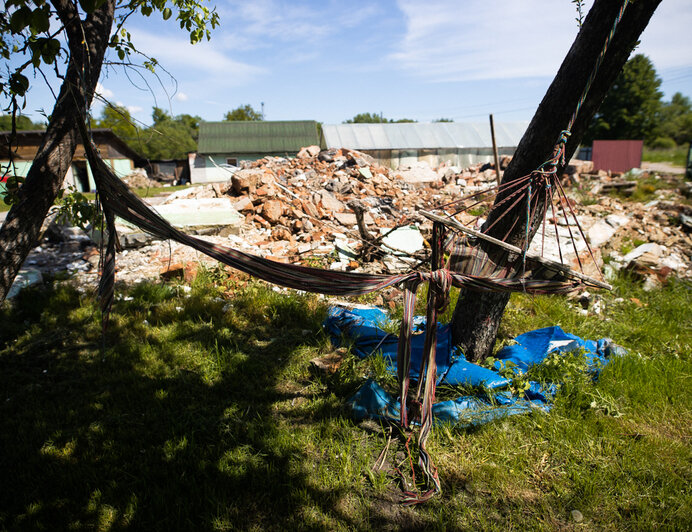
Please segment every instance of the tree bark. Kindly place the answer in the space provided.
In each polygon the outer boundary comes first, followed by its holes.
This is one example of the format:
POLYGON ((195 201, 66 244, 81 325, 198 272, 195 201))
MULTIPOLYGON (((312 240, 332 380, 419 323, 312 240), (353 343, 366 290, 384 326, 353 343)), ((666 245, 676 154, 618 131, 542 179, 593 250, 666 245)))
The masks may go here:
MULTIPOLYGON (((572 46, 536 112, 501 181, 507 183, 529 174, 549 158, 562 130, 567 126, 623 2, 610 0, 596 0, 572 46)), ((638 0, 627 7, 575 122, 565 149, 565 160, 569 161, 580 142, 589 123, 630 54, 661 0, 638 0)), ((509 295, 504 293, 485 293, 462 290, 452 319, 452 336, 454 344, 459 345, 469 360, 480 361, 491 354, 509 295)), ((517 205, 487 233, 502 240, 509 231, 507 242, 519 247, 525 246, 525 224, 518 223, 511 229, 517 217, 526 215, 525 205, 517 205)), ((539 221, 543 219, 543 206, 539 201, 539 208, 535 210, 532 220, 539 221)), ((485 226, 490 226, 500 211, 491 211, 485 226)), ((541 223, 531 223, 530 242, 541 223)), ((488 252, 492 252, 492 244, 480 243, 488 252)), ((559 166, 557 175, 561 175, 564 168, 559 166)), ((503 199, 499 193, 496 203, 503 199)))
POLYGON ((0 303, 4 300, 17 273, 37 239, 44 219, 55 200, 71 163, 79 138, 77 120, 83 120, 91 103, 109 40, 114 14, 114 1, 107 1, 81 21, 75 4, 69 0, 52 0, 52 4, 66 30, 70 56, 67 70, 42 142, 24 183, 18 191, 19 202, 12 206, 0 231, 0 303))

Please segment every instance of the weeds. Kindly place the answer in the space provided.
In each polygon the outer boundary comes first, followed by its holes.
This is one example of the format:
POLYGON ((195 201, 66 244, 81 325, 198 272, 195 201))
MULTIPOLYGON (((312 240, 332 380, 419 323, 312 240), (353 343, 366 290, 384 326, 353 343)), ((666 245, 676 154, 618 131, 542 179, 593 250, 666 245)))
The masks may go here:
POLYGON ((644 147, 642 159, 645 161, 654 162, 667 162, 675 165, 684 167, 687 163, 688 145, 683 145, 677 146, 674 148, 661 148, 655 149, 644 147))
MULTIPOLYGON (((690 521, 690 354, 690 285, 675 280, 658 292, 646 292, 626 278, 617 279, 613 294, 605 294, 603 315, 583 317, 562 298, 513 295, 501 328, 501 339, 551 324, 586 338, 612 337, 631 352, 606 364, 596 382, 582 371, 580 354, 548 362, 526 374, 533 379, 563 382, 551 412, 516 416, 469 429, 447 425, 435 429, 428 443, 443 482, 443 495, 418 508, 401 508, 395 467, 406 457, 392 448, 380 469, 372 470, 387 441, 386 429, 372 422, 354 423, 343 405, 368 376, 395 386, 381 355, 364 361, 347 352, 340 369, 331 377, 310 372, 308 360, 334 350, 320 328, 327 304, 317 297, 275 291, 260 283, 244 283, 221 269, 203 272, 190 291, 177 284, 144 284, 127 290, 114 304, 109 331, 102 339, 96 299, 59 282, 42 289, 29 288, 0 308, 0 463, 6 482, 0 483, 0 529, 329 529, 549 529, 573 527, 571 510, 581 511, 586 529, 683 529, 690 521)), ((438 398, 492 392, 475 389, 440 387, 438 398)))

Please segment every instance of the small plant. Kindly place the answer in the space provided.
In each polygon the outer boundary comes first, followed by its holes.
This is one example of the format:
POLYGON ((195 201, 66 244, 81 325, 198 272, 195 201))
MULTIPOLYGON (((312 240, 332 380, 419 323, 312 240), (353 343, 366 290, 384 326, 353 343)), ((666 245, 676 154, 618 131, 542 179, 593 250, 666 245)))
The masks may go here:
POLYGON ((387 472, 383 470, 376 471, 372 469, 367 469, 366 472, 368 478, 373 488, 376 493, 382 493, 386 492, 390 485, 391 481, 387 472))
POLYGON ((548 354, 544 360, 539 364, 533 366, 527 371, 526 376, 532 380, 536 381, 543 385, 555 384, 559 389, 566 384, 582 383, 588 381, 592 381, 592 375, 599 368, 591 363, 587 357, 587 351, 583 348, 578 348, 571 351, 554 351, 548 354))
POLYGON ((327 256, 323 255, 309 255, 311 256, 306 256, 302 258, 302 264, 305 266, 317 268, 325 268, 329 266, 329 260, 327 256))
MULTIPOLYGON (((510 381, 509 390, 514 394, 521 395, 530 388, 530 380, 525 372, 519 369, 513 361, 500 359, 490 356, 483 361, 483 366, 498 372, 500 376, 510 381)), ((507 345, 511 345, 511 341, 507 341, 507 345)))
POLYGON ((69 223, 85 230, 89 227, 96 227, 100 225, 101 217, 96 203, 72 186, 67 189, 61 189, 58 194, 58 198, 56 202, 57 210, 57 220, 62 223, 69 223))
POLYGON ((472 208, 467 211, 469 215, 476 216, 483 216, 487 214, 489 210, 489 206, 487 205, 480 205, 472 208))
POLYGON ((632 239, 629 237, 624 237, 619 251, 621 255, 626 255, 634 249, 635 247, 633 244, 632 239))
POLYGON ((376 355, 369 358, 369 376, 382 385, 388 386, 396 388, 397 384, 397 380, 394 373, 391 369, 390 360, 384 357, 380 350, 376 355))
POLYGON ((584 19, 584 0, 571 0, 573 4, 575 4, 576 9, 577 13, 577 17, 575 19, 577 22, 579 28, 581 29, 584 19))
POLYGON ((25 178, 21 176, 15 175, 9 175, 6 180, 4 185, 5 189, 5 193, 3 198, 3 202, 7 205, 10 206, 18 202, 18 193, 19 189, 24 182, 25 178))

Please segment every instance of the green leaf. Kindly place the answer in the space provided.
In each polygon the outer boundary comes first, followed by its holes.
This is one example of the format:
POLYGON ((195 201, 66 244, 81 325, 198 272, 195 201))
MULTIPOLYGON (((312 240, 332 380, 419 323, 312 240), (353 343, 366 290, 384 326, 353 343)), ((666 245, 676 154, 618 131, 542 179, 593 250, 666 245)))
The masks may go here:
POLYGON ((19 73, 15 73, 10 76, 10 91, 20 96, 24 96, 29 86, 29 80, 23 75, 19 73))
POLYGON ((20 33, 29 23, 31 19, 32 13, 31 9, 24 5, 12 14, 10 18, 9 26, 11 31, 16 34, 20 33))
POLYGON ((60 49, 60 42, 56 39, 46 39, 42 47, 41 54, 42 60, 47 64, 51 64, 59 53, 60 49))
POLYGON ((40 8, 35 10, 31 14, 30 25, 32 32, 37 33, 47 32, 50 28, 50 11, 47 9, 40 8))
POLYGON ((79 0, 79 3, 83 10, 88 14, 89 14, 93 13, 98 6, 99 2, 95 0, 79 0))
POLYGON ((162 15, 164 20, 168 20, 171 16, 172 15, 172 11, 170 8, 166 8, 162 11, 162 15))

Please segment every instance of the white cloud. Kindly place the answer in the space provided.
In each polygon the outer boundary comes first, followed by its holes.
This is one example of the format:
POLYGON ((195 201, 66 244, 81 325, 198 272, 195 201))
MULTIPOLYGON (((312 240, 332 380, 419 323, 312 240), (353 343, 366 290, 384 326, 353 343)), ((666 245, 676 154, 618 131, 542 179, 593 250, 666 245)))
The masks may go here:
POLYGON ((205 42, 192 45, 186 40, 179 37, 169 37, 153 34, 139 29, 131 31, 134 41, 140 49, 146 50, 159 61, 163 68, 178 73, 185 70, 186 77, 192 72, 203 73, 217 78, 223 78, 223 85, 241 85, 255 78, 264 72, 262 68, 232 59, 219 50, 218 46, 213 48, 209 43, 205 42))
POLYGON ((370 3, 362 5, 349 4, 347 10, 341 2, 321 2, 317 3, 295 2, 283 2, 276 0, 257 0, 253 2, 241 1, 227 1, 220 10, 222 25, 234 28, 221 38, 227 48, 237 50, 251 50, 272 46, 277 42, 293 45, 311 47, 362 23, 379 12, 380 8, 370 3))
POLYGON ((641 44, 635 52, 643 53, 649 56, 657 70, 661 70, 684 67, 692 67, 692 40, 689 36, 689 32, 692 27, 692 4, 687 0, 667 0, 659 5, 650 22, 641 37, 641 44))
POLYGON ((184 102, 188 100, 189 98, 187 94, 183 92, 177 92, 173 97, 173 99, 180 102, 184 102))
POLYGON ((143 111, 143 108, 139 106, 135 105, 127 105, 120 101, 116 101, 115 104, 117 107, 124 108, 132 115, 133 115, 142 111, 143 111))
POLYGON ((458 81, 546 76, 553 75, 578 30, 573 5, 569 3, 540 0, 501 0, 490 2, 483 0, 471 0, 462 3, 454 0, 433 0, 424 4, 413 0, 399 0, 398 4, 406 19, 406 33, 397 50, 391 57, 402 68, 412 74, 434 81, 458 81))
POLYGON ((112 98, 114 95, 113 91, 110 90, 106 88, 99 82, 98 81, 95 90, 96 93, 105 99, 112 98))
MULTIPOLYGON (((468 0, 464 3, 453 0, 434 0, 424 3, 413 0, 398 0, 398 5, 406 18, 406 31, 396 50, 390 57, 402 69, 412 75, 432 81, 458 81, 544 77, 553 77, 578 32, 575 5, 568 1, 543 0, 494 0, 468 0)), ((692 48, 686 35, 692 25, 692 4, 687 0, 666 0, 657 11, 642 38, 642 45, 638 51, 649 54, 657 69, 692 64, 692 48), (673 44, 675 34, 679 40, 673 44)), ((587 2, 586 11, 591 7, 592 2, 587 2)))

